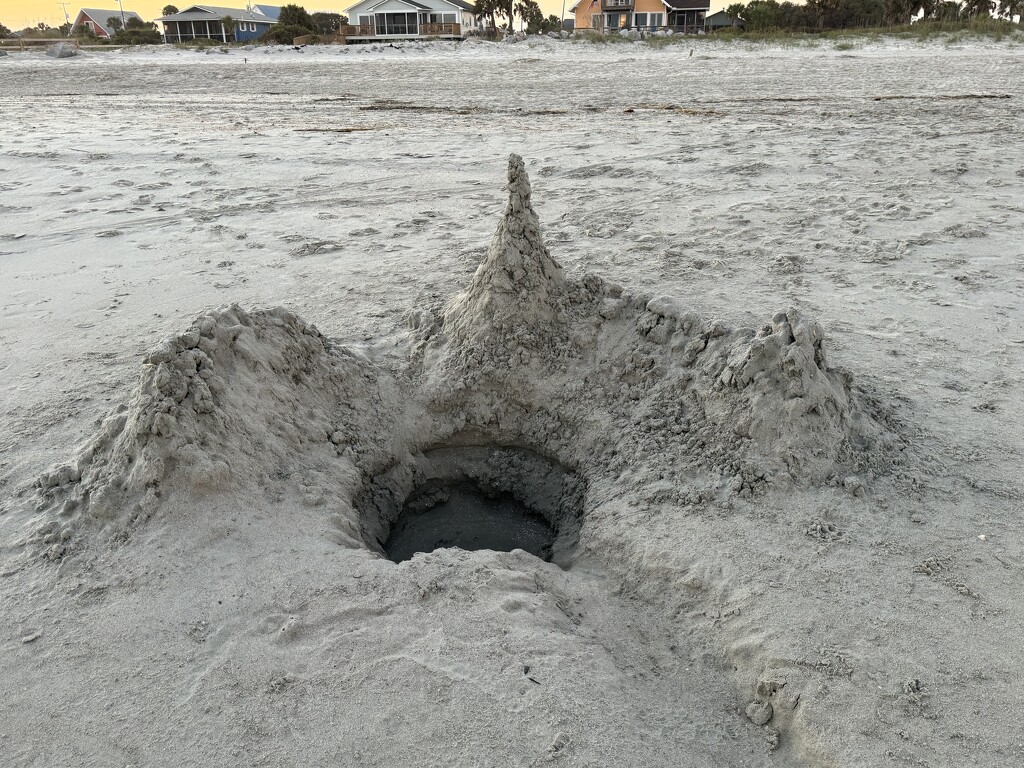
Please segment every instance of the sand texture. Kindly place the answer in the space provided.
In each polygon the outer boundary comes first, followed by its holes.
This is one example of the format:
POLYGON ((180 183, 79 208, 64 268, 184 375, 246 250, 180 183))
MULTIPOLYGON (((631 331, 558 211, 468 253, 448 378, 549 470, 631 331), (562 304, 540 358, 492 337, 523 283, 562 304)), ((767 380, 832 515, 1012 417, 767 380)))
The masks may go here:
POLYGON ((695 51, 549 41, 201 53, 146 49, 60 60, 18 52, 0 63, 0 247, 4 401, 0 411, 1 762, 5 765, 528 766, 1008 766, 1024 762, 1022 444, 1024 162, 1017 151, 1024 128, 1024 49, 1010 44, 865 44, 851 51, 696 42, 695 51), (383 546, 408 497, 427 508, 445 501, 446 482, 512 500, 544 518, 555 532, 549 563, 523 552, 440 550, 394 564, 383 546))

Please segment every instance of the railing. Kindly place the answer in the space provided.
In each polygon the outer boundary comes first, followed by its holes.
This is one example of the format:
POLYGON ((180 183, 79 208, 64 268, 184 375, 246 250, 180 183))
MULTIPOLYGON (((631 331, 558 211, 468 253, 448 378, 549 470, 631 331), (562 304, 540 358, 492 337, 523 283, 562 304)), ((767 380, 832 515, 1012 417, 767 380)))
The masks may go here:
POLYGON ((23 51, 27 47, 36 47, 53 45, 59 43, 68 43, 72 44, 77 48, 81 47, 80 41, 76 38, 16 38, 0 39, 0 47, 12 48, 16 47, 23 51))
POLYGON ((344 37, 392 37, 415 36, 461 36, 461 23, 422 23, 405 33, 386 32, 383 26, 369 25, 343 25, 340 30, 340 35, 344 37))
POLYGON ((596 26, 590 29, 584 28, 576 31, 583 33, 591 32, 606 35, 617 34, 622 31, 634 31, 647 34, 653 34, 659 31, 671 31, 675 34, 704 34, 708 31, 702 23, 694 25, 662 25, 658 26, 642 25, 629 25, 617 27, 608 27, 596 26))
POLYGON ((207 40, 213 43, 219 43, 222 45, 235 41, 233 35, 228 35, 228 41, 223 40, 224 36, 220 34, 214 34, 208 35, 198 31, 194 35, 189 32, 175 33, 164 33, 163 36, 164 43, 182 43, 196 41, 207 40))
POLYGON ((461 36, 461 24, 455 23, 425 23, 420 25, 420 34, 426 36, 461 36))
POLYGON ((377 36, 375 25, 343 25, 340 29, 340 34, 347 37, 372 37, 377 36))

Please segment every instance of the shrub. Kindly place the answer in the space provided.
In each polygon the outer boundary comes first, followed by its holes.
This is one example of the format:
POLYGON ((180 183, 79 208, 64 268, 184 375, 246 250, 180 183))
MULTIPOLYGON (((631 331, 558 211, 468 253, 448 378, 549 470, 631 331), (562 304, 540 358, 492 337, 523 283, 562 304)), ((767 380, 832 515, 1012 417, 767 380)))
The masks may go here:
POLYGON ((112 42, 116 44, 129 45, 158 44, 162 42, 162 37, 155 24, 151 22, 145 22, 140 19, 132 17, 123 29, 116 31, 112 38, 112 42))
POLYGON ((307 35, 313 34, 312 30, 301 26, 282 24, 280 23, 271 27, 260 39, 261 42, 283 44, 291 44, 295 38, 307 35))

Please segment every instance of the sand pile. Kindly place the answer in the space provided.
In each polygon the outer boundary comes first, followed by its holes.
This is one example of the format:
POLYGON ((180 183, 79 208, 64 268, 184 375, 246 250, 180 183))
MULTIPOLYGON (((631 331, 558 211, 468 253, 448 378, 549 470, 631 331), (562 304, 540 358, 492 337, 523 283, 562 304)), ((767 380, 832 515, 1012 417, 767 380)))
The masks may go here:
POLYGON ((359 413, 364 427, 373 417, 379 395, 372 367, 362 356, 332 345, 315 328, 281 308, 248 313, 234 305, 199 317, 186 332, 166 339, 147 356, 131 399, 105 419, 97 434, 72 461, 45 474, 37 481, 44 502, 58 513, 38 531, 50 557, 64 557, 76 526, 120 537, 151 515, 168 493, 227 494, 254 487, 267 488, 299 466, 308 474, 324 466, 332 477, 316 493, 345 485, 345 472, 335 465, 353 451, 352 413, 359 413))
MULTIPOLYGON (((737 582, 720 571, 755 573, 751 564, 718 562, 684 578, 654 560, 643 535, 729 510, 734 502, 788 489, 827 485, 859 495, 869 478, 897 462, 899 441, 870 416, 847 375, 828 366, 823 328, 789 308, 758 329, 733 329, 703 318, 677 298, 638 296, 595 275, 568 277, 544 245, 522 159, 513 154, 509 163, 509 201, 485 259, 465 290, 440 311, 413 310, 398 354, 337 344, 283 308, 246 312, 235 305, 204 315, 148 355, 130 401, 106 419, 95 438, 71 461, 38 479, 42 521, 32 538, 51 559, 90 558, 90 540, 125 540, 171 498, 201 507, 215 498, 260 508, 278 499, 294 499, 331 517, 334 542, 384 557, 384 544, 407 498, 441 498, 453 482, 509 495, 546 519, 556 533, 553 560, 565 569, 580 564, 609 571, 641 592, 682 578, 688 586, 676 597, 648 597, 671 614, 721 605, 737 582)), ((810 700, 806 673, 749 650, 750 627, 738 627, 721 642, 732 660, 746 713, 776 747, 780 728, 792 728, 800 756, 816 754, 812 729, 792 712, 803 694, 810 700)))
MULTIPOLYGON (((233 305, 198 318, 188 331, 168 339, 148 355, 131 401, 111 415, 74 461, 45 474, 38 482, 45 506, 58 512, 39 532, 54 558, 65 554, 73 520, 85 518, 124 529, 151 515, 166 492, 225 493, 302 469, 346 477, 357 471, 364 481, 442 445, 518 446, 544 455, 600 485, 629 469, 644 479, 637 491, 682 503, 712 494, 749 496, 767 483, 816 483, 841 478, 885 459, 865 451, 881 432, 853 397, 850 377, 827 366, 822 327, 790 308, 759 329, 731 329, 703 319, 674 298, 636 296, 593 275, 571 280, 550 255, 542 237, 523 160, 514 154, 509 161, 509 201, 487 254, 468 287, 438 316, 419 311, 409 338, 408 364, 397 370, 323 337, 316 329, 282 308, 250 312, 233 305), (709 471, 697 484, 696 466, 709 471)), ((331 490, 345 495, 334 479, 331 490)))

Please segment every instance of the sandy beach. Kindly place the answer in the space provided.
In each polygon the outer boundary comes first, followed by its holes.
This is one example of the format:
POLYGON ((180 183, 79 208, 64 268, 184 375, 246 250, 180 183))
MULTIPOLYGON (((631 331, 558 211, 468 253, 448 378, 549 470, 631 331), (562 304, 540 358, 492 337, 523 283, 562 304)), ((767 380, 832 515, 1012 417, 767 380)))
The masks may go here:
POLYGON ((3 765, 504 766, 1010 766, 1024 763, 1024 603, 1024 397, 1024 239, 1024 46, 1010 42, 866 42, 845 49, 699 41, 662 47, 533 39, 513 45, 474 42, 197 52, 155 46, 54 60, 32 51, 0 57, 0 600, 3 609, 0 747, 3 765), (503 493, 524 494, 557 533, 551 563, 522 551, 441 549, 393 564, 381 546, 414 479, 455 472, 503 493))

